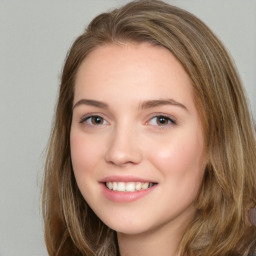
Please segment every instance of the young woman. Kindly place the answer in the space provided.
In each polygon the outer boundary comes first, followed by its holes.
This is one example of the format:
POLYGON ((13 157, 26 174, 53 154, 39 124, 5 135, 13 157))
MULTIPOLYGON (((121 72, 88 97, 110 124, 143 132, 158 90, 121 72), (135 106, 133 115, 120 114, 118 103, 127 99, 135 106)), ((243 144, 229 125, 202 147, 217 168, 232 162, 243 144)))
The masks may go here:
POLYGON ((171 256, 218 256, 253 255, 256 243, 256 230, 253 224, 256 201, 256 146, 253 122, 248 110, 240 80, 224 47, 205 24, 189 13, 160 1, 141 0, 130 3, 119 9, 99 15, 91 22, 86 30, 74 43, 67 57, 63 71, 55 120, 46 162, 43 201, 46 243, 49 255, 63 256, 67 255, 134 256, 152 255, 171 256))

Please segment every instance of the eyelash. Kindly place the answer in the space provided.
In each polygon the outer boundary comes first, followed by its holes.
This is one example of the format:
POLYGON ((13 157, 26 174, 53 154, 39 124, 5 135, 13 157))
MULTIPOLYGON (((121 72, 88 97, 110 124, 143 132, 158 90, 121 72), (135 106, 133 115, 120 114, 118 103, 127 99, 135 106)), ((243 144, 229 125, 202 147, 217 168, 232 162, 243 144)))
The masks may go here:
POLYGON ((176 125, 176 121, 172 118, 169 116, 162 114, 155 114, 155 115, 151 117, 147 123, 148 124, 150 125, 150 122, 152 122, 152 120, 156 119, 156 122, 161 122, 160 119, 162 119, 168 123, 164 124, 159 123, 161 124, 158 123, 152 125, 154 126, 157 126, 161 128, 166 128, 164 127, 169 126, 176 125))
MULTIPOLYGON (((166 115, 160 114, 155 114, 154 116, 150 117, 149 121, 146 122, 147 125, 157 126, 163 128, 167 126, 169 126, 176 125, 176 121, 172 118, 166 115), (156 119, 156 122, 160 121, 161 123, 160 119, 162 119, 168 122, 165 124, 158 123, 154 124, 151 124, 152 120, 153 120, 156 119)), ((80 123, 82 124, 86 122, 88 124, 86 125, 95 126, 99 126, 108 124, 108 123, 103 116, 96 114, 92 115, 87 115, 81 118, 80 123), (99 118, 102 123, 94 124, 92 122, 93 118, 99 118), (90 121, 90 122, 88 121, 89 119, 90 121)))
POLYGON ((107 125, 104 122, 105 122, 109 123, 105 120, 105 118, 100 115, 95 114, 93 115, 87 115, 81 118, 80 121, 81 125, 82 124, 86 122, 89 125, 94 126, 107 125), (93 118, 100 118, 101 122, 102 120, 103 122, 103 124, 93 124, 92 121, 93 118), (88 120, 91 120, 89 124, 88 120))

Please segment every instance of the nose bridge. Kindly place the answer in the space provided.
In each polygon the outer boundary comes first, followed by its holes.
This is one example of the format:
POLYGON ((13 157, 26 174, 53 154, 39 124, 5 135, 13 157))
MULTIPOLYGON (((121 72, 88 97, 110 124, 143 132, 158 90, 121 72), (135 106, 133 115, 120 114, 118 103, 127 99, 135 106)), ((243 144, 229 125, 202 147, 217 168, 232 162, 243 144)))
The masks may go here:
POLYGON ((131 125, 130 123, 126 122, 120 122, 113 128, 112 133, 109 139, 109 142, 107 146, 106 161, 110 162, 116 165, 124 165, 129 163, 138 164, 141 160, 142 156, 142 152, 140 150, 138 143, 138 130, 135 125, 131 125))

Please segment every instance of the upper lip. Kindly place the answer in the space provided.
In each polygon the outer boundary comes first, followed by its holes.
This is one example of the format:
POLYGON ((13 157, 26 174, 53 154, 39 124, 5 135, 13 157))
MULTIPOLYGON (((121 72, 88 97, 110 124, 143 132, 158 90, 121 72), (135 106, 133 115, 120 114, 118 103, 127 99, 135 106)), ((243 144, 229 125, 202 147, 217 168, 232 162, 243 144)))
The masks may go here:
POLYGON ((100 179, 100 183, 113 182, 140 182, 147 183, 145 182, 152 183, 158 183, 155 181, 147 179, 134 176, 126 176, 114 175, 112 176, 108 176, 104 178, 101 181, 100 179))

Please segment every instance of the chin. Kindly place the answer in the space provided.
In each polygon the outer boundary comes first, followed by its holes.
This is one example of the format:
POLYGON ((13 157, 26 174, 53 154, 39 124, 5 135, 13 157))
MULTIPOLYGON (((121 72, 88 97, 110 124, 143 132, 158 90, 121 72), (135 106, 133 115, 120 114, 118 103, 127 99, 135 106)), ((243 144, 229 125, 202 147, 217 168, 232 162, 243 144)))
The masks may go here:
POLYGON ((126 221, 118 219, 119 220, 109 220, 105 221, 103 220, 106 225, 110 228, 118 233, 121 233, 129 235, 137 235, 145 232, 153 228, 149 225, 149 224, 141 222, 141 219, 136 219, 138 220, 133 221, 130 219, 126 221))
POLYGON ((136 235, 144 233, 149 229, 147 229, 140 227, 132 227, 129 225, 125 225, 127 226, 117 226, 113 227, 115 226, 110 227, 109 225, 109 227, 118 233, 124 234, 127 235, 136 235))

